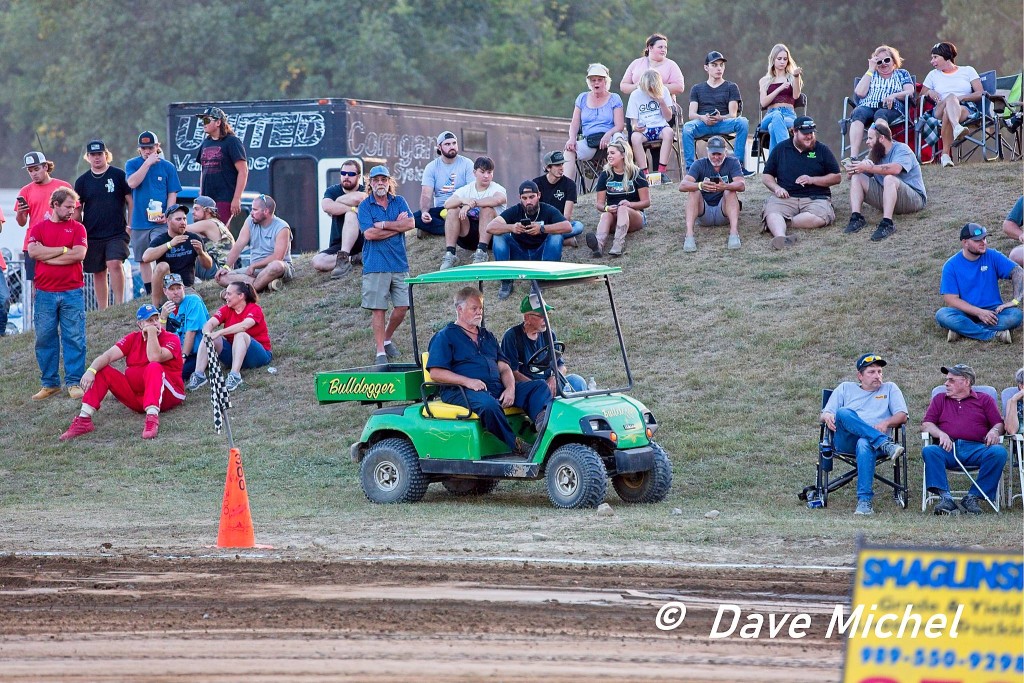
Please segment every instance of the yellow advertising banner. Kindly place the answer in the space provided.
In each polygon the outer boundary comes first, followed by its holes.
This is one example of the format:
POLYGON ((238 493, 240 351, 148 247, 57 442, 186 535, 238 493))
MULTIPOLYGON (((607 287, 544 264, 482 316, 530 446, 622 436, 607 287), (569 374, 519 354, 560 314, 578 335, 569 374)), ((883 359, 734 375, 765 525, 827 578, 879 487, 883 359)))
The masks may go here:
POLYGON ((850 611, 844 618, 834 619, 829 629, 848 635, 843 683, 1020 683, 1024 678, 1024 554, 980 551, 862 547, 859 554, 850 611))

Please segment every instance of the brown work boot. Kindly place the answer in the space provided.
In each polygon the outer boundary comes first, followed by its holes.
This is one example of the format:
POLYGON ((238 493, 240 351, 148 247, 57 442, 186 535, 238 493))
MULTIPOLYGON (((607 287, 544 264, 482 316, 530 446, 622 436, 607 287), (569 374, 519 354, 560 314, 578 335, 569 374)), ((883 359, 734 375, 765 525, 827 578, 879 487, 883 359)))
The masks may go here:
POLYGON ((39 401, 43 400, 61 392, 61 387, 45 387, 45 386, 32 396, 32 400, 39 401))
POLYGON ((533 445, 521 438, 517 437, 512 454, 517 457, 528 457, 533 445))

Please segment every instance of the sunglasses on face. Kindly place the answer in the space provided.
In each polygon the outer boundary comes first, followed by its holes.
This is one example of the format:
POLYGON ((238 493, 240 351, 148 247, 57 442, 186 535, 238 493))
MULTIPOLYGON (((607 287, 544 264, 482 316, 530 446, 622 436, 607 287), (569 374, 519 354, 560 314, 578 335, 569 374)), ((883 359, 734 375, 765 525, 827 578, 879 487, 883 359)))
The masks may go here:
POLYGON ((354 177, 358 176, 358 172, 352 171, 339 171, 339 175, 345 177, 354 177))
POLYGON ((875 62, 876 66, 880 66, 892 63, 892 57, 884 57, 886 58, 877 59, 875 62))
POLYGON ((216 119, 209 116, 203 116, 200 120, 202 121, 203 125, 207 125, 212 122, 214 121, 218 121, 220 119, 216 119))

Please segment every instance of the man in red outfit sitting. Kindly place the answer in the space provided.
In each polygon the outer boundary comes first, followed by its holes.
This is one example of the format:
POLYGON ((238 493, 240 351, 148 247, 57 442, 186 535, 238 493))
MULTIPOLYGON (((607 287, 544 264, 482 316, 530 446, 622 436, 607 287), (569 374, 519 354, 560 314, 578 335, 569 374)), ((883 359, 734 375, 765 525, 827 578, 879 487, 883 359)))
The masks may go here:
POLYGON ((164 330, 158 309, 147 303, 138 309, 137 316, 138 331, 129 333, 92 362, 82 377, 81 386, 85 391, 81 411, 60 439, 67 440, 94 431, 92 418, 109 390, 122 404, 137 412, 146 412, 146 418, 142 438, 151 439, 157 437, 160 410, 170 410, 185 400, 185 394, 181 372, 183 360, 178 336, 164 330), (112 367, 111 363, 124 358, 127 365, 124 374, 112 367))

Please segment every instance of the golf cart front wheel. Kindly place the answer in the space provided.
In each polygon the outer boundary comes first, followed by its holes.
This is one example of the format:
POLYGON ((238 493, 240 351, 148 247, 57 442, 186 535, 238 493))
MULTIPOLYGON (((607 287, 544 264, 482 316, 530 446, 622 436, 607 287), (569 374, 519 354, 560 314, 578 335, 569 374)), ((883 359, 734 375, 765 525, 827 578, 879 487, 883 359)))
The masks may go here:
POLYGON ((546 467, 546 481, 549 498, 555 507, 568 509, 597 507, 604 500, 607 489, 607 479, 605 467, 600 457, 594 449, 581 444, 566 444, 557 449, 551 456, 546 467))
POLYGON ((389 438, 374 444, 368 451, 360 466, 360 482, 365 496, 372 502, 384 504, 412 502, 416 502, 423 498, 429 483, 420 468, 417 454, 410 442, 400 438, 389 438))
POLYGON ((657 444, 652 441, 651 446, 654 451, 654 463, 652 469, 644 471, 617 475, 612 478, 613 486, 617 494, 623 502, 631 504, 654 503, 663 501, 672 486, 672 469, 671 462, 666 452, 657 444))

